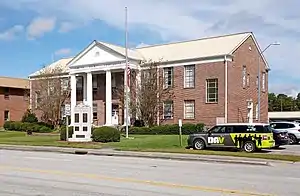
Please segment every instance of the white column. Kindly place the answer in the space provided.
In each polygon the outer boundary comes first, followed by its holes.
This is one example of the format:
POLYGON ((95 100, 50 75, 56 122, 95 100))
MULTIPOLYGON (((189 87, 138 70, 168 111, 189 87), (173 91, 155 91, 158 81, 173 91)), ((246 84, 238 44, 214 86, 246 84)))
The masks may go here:
POLYGON ((83 103, 86 104, 87 104, 87 85, 88 87, 87 82, 87 74, 83 74, 83 103))
POLYGON ((86 100, 87 98, 86 102, 88 106, 89 105, 91 109, 91 111, 90 113, 92 114, 90 116, 92 121, 93 117, 93 111, 92 113, 93 105, 93 94, 92 79, 92 73, 90 72, 88 72, 86 76, 86 100))
POLYGON ((111 70, 107 70, 106 73, 106 125, 109 126, 112 124, 112 86, 111 81, 112 83, 111 78, 111 70))
POLYGON ((71 76, 71 82, 70 80, 71 84, 71 125, 75 124, 74 123, 74 109, 76 105, 76 76, 77 75, 73 74, 71 76))

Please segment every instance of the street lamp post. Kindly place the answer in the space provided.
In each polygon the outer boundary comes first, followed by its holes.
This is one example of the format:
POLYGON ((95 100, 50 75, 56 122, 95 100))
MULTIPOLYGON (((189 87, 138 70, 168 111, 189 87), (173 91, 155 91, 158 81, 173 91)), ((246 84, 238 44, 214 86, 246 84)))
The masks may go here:
POLYGON ((280 45, 280 43, 276 42, 269 44, 265 49, 261 51, 258 59, 258 121, 259 123, 261 119, 260 118, 261 114, 260 116, 261 112, 261 88, 260 73, 261 72, 260 69, 261 71, 260 64, 260 58, 267 49, 271 46, 276 45, 280 45))

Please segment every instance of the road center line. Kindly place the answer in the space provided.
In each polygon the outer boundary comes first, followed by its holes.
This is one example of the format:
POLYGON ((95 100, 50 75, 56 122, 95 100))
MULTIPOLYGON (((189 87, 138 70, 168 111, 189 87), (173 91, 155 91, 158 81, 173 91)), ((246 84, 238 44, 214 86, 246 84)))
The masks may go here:
POLYGON ((134 179, 130 178, 126 178, 112 177, 99 175, 82 173, 68 172, 56 170, 45 170, 29 168, 13 167, 12 166, 0 165, 0 169, 10 169, 15 171, 28 172, 34 173, 53 174, 62 176, 77 177, 75 176, 80 177, 93 179, 104 180, 132 183, 145 184, 156 186, 165 187, 175 188, 179 188, 198 191, 215 192, 230 194, 234 195, 255 196, 273 196, 270 194, 258 193, 250 192, 239 190, 232 190, 220 188, 208 187, 200 186, 196 186, 180 184, 176 184, 172 183, 155 181, 143 180, 134 179))

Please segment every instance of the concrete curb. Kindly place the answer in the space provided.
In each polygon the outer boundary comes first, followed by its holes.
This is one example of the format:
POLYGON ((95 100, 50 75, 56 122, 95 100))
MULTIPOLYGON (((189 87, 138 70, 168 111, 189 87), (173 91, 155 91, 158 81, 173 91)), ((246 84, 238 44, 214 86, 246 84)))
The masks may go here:
POLYGON ((187 161, 191 161, 210 162, 217 163, 240 164, 250 165, 263 166, 273 166, 269 161, 262 160, 258 160, 247 158, 239 158, 222 156, 206 155, 194 155, 170 153, 158 153, 144 152, 122 151, 117 151, 105 149, 87 149, 71 148, 51 147, 29 146, 0 145, 0 149, 3 150, 27 151, 44 152, 52 152, 70 154, 88 155, 103 156, 127 157, 143 158, 158 159, 172 160, 187 161))

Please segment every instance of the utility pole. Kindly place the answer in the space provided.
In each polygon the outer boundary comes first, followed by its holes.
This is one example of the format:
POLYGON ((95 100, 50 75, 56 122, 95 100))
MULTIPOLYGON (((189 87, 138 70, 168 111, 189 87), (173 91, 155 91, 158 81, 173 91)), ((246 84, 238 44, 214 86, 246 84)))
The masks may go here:
POLYGON ((129 116, 128 107, 129 103, 128 102, 128 45, 127 41, 128 42, 127 23, 127 7, 125 7, 125 54, 126 58, 125 73, 125 110, 126 116, 125 121, 126 129, 126 138, 128 138, 128 114, 129 116))

